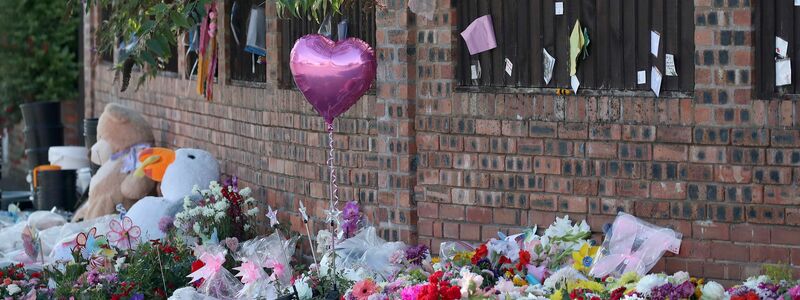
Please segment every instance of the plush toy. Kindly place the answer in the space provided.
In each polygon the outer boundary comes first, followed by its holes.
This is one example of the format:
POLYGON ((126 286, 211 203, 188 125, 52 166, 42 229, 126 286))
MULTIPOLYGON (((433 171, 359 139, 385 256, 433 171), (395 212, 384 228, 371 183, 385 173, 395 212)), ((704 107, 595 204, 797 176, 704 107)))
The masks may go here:
POLYGON ((144 173, 157 181, 161 181, 161 190, 164 197, 145 197, 132 206, 126 215, 132 219, 133 223, 140 227, 142 232, 140 241, 145 241, 163 238, 166 234, 158 227, 163 217, 174 217, 182 208, 185 198, 191 195, 195 186, 202 190, 208 188, 210 182, 218 180, 220 175, 218 162, 213 155, 203 150, 195 149, 180 149, 172 153, 162 148, 154 148, 143 153, 140 158, 143 162, 144 173))
POLYGON ((152 129, 145 119, 136 111, 117 104, 108 104, 100 117, 97 129, 97 142, 91 148, 91 161, 101 166, 95 175, 91 180, 88 200, 76 213, 72 220, 86 220, 115 213, 116 204, 122 204, 127 208, 131 207, 136 201, 152 193, 156 183, 150 178, 137 176, 133 174, 138 165, 138 153, 152 146, 154 139, 152 129))

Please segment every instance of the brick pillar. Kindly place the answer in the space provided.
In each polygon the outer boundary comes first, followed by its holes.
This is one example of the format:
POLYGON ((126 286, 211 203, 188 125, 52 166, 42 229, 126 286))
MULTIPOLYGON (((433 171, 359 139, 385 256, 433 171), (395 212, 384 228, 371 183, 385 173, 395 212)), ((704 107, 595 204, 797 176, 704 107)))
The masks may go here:
POLYGON ((376 18, 376 51, 378 63, 377 85, 377 103, 375 107, 378 129, 378 158, 380 171, 378 177, 378 185, 379 227, 384 237, 389 240, 401 240, 414 244, 417 239, 416 229, 417 215, 416 206, 413 195, 416 182, 416 143, 413 123, 415 112, 415 47, 414 40, 415 32, 414 18, 408 10, 405 1, 390 1, 385 9, 378 8, 376 18))

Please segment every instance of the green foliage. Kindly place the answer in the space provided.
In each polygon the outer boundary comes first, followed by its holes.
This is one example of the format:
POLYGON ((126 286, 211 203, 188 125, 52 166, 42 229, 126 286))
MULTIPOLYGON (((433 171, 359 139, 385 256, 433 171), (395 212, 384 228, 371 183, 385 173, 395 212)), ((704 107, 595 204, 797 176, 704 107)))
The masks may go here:
POLYGON ((282 18, 285 17, 287 12, 297 18, 305 18, 320 23, 322 18, 329 14, 341 14, 344 7, 353 7, 357 5, 361 5, 363 9, 369 9, 374 7, 378 4, 376 0, 358 1, 360 0, 275 0, 278 16, 282 18))
MULTIPOLYGON (((205 6, 213 0, 165 1, 161 0, 128 0, 124 1, 106 0, 87 0, 87 9, 96 6, 108 8, 106 19, 101 25, 97 32, 98 42, 98 50, 105 53, 113 51, 121 42, 134 44, 132 49, 121 55, 115 68, 118 76, 122 75, 122 90, 127 89, 132 70, 137 66, 144 72, 144 76, 139 78, 139 85, 143 84, 148 77, 154 77, 172 55, 170 49, 177 45, 177 37, 201 22, 206 13, 205 6)), ((82 1, 72 0, 74 5, 80 6, 82 1)))
POLYGON ((780 281, 793 282, 793 272, 791 267, 787 265, 783 264, 765 264, 763 266, 764 274, 768 276, 773 282, 782 282, 780 281))
POLYGON ((78 60, 78 43, 80 19, 78 15, 71 13, 70 4, 63 0, 0 0, 0 74, 0 125, 7 123, 16 123, 20 118, 18 106, 24 103, 40 101, 55 101, 74 100, 78 94, 78 83, 80 67, 78 60))

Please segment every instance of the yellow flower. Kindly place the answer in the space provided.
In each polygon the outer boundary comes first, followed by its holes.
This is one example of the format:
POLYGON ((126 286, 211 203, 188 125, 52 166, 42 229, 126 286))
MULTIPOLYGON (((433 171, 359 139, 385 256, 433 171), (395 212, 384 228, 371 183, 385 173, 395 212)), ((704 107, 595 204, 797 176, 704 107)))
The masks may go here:
POLYGON ((599 292, 604 290, 604 286, 600 283, 593 281, 585 280, 581 280, 574 284, 575 285, 570 285, 570 289, 572 290, 577 289, 586 289, 590 290, 594 292, 599 292))
POLYGON ((592 267, 594 258, 599 248, 598 246, 591 247, 588 243, 584 243, 580 250, 572 253, 573 261, 574 261, 573 268, 584 273, 588 273, 589 269, 592 267))
POLYGON ((694 293, 697 299, 699 299, 703 296, 702 289, 704 283, 704 279, 702 278, 699 279, 691 276, 690 281, 695 284, 695 293, 694 293))
POLYGON ((436 264, 440 262, 442 260, 438 257, 434 257, 431 259, 431 263, 434 264, 436 264))
POLYGON ((563 290, 556 290, 550 297, 549 299, 552 300, 562 300, 563 298, 563 290))
POLYGON ((517 275, 518 276, 514 276, 512 280, 515 286, 520 286, 518 287, 524 286, 528 284, 526 280, 517 275))

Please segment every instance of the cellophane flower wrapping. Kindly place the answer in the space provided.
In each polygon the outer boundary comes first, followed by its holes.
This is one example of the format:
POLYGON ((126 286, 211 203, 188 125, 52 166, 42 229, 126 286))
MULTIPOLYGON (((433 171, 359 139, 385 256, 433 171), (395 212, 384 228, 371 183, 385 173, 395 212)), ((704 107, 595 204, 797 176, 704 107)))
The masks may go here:
MULTIPOLYGON (((345 275, 351 280, 356 281, 362 280, 366 277, 377 278, 387 278, 397 270, 398 266, 390 263, 390 258, 395 252, 406 249, 406 245, 402 242, 388 242, 378 236, 375 227, 368 227, 363 229, 353 237, 336 244, 336 265, 338 270, 344 270, 345 275)), ((329 252, 323 258, 320 264, 320 270, 322 274, 327 274, 331 258, 329 252)))
POLYGON ((620 212, 607 233, 600 249, 593 260, 590 275, 600 278, 608 276, 618 277, 629 272, 635 272, 642 276, 647 274, 667 251, 678 254, 681 242, 682 234, 671 229, 651 224, 624 212, 620 212))
MULTIPOLYGON (((221 300, 232 300, 237 299, 237 295, 243 286, 240 281, 236 278, 224 267, 220 267, 219 270, 207 278, 202 279, 202 283, 197 289, 197 291, 206 296, 221 300)), ((222 254, 222 257, 225 257, 227 252, 222 245, 204 245, 196 247, 195 256, 202 260, 203 254, 214 255, 222 254)))
POLYGON ((238 295, 240 299, 249 299, 262 298, 290 288, 292 284, 292 269, 291 258, 294 256, 295 246, 299 236, 286 240, 278 231, 268 236, 257 237, 240 244, 237 251, 234 256, 239 263, 250 262, 269 270, 270 274, 262 273, 263 277, 258 280, 241 291, 238 295))

